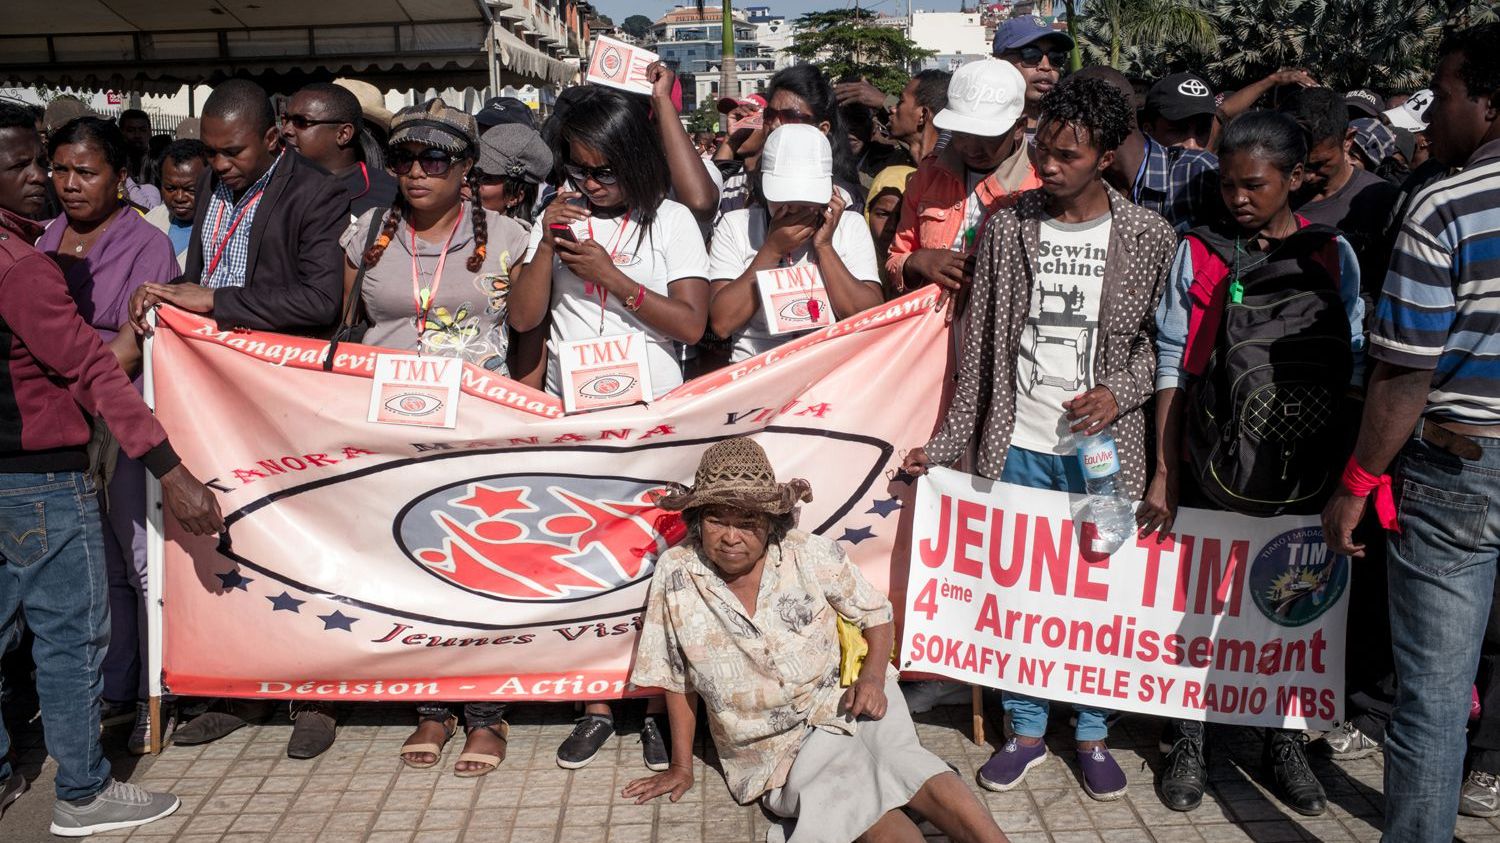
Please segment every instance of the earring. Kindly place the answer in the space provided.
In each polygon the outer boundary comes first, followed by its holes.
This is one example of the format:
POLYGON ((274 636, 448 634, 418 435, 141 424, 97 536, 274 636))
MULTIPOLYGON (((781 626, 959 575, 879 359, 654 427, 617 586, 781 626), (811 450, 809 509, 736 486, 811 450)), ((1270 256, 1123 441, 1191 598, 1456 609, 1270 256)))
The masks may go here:
POLYGON ((117 188, 117 200, 125 200, 125 191, 123 185, 119 185, 117 188))

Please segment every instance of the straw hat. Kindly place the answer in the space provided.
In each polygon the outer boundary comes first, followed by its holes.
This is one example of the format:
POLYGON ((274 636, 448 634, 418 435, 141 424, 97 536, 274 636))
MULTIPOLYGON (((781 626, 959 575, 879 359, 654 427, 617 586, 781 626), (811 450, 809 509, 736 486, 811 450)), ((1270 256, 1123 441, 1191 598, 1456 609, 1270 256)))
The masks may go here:
POLYGON ((360 104, 364 119, 377 125, 389 132, 393 114, 385 105, 384 97, 380 90, 370 83, 355 79, 345 78, 337 78, 333 83, 353 93, 360 104))
POLYGON ((812 501, 810 486, 805 480, 795 479, 787 483, 777 483, 774 471, 764 450, 753 440, 744 437, 724 440, 713 445, 704 454, 697 469, 693 486, 689 489, 673 483, 669 494, 659 499, 655 504, 665 511, 682 511, 708 506, 721 505, 773 515, 784 515, 792 511, 799 501, 812 501))

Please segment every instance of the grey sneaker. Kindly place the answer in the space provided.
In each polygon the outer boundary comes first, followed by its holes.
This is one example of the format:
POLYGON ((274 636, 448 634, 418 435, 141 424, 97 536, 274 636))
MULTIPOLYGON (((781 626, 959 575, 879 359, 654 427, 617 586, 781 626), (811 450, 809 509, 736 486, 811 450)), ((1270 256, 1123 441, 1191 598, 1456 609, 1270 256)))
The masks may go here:
POLYGON ((939 706, 965 704, 971 700, 972 693, 970 685, 958 682, 934 680, 927 680, 902 684, 902 691, 910 713, 915 714, 926 713, 939 706))
POLYGON ((55 801, 50 831, 54 835, 65 837, 85 837, 97 833, 140 826, 165 817, 175 812, 181 803, 173 794, 149 792, 133 784, 110 779, 103 790, 88 800, 70 801, 55 801))
POLYGON ((1383 751, 1381 745, 1353 725, 1351 721, 1343 721, 1333 731, 1323 734, 1323 739, 1328 745, 1335 760, 1345 761, 1365 758, 1383 751))
POLYGON ((1463 815, 1472 817, 1489 818, 1500 816, 1500 779, 1494 774, 1471 770, 1462 786, 1458 811, 1463 815))

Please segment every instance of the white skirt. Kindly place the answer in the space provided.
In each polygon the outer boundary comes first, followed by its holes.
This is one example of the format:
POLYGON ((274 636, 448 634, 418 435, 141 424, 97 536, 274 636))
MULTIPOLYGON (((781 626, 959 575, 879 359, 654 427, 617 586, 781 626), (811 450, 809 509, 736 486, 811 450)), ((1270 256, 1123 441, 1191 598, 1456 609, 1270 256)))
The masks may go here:
POLYGON ((903 696, 896 681, 887 678, 885 689, 889 710, 881 720, 860 719, 854 736, 811 728, 793 761, 786 783, 761 797, 765 808, 786 821, 772 826, 767 835, 767 843, 848 843, 866 832, 887 812, 905 806, 930 778, 952 770, 945 762, 921 746, 903 696))

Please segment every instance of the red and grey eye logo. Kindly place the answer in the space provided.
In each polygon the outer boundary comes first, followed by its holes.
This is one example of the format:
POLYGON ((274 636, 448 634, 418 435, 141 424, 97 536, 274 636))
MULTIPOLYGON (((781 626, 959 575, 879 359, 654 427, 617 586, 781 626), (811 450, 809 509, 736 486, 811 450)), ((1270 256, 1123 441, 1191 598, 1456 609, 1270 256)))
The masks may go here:
POLYGON ((791 301, 782 306, 779 312, 781 319, 788 321, 815 322, 820 319, 823 311, 823 303, 819 298, 810 297, 791 301))
POLYGON ((594 377, 579 386, 579 393, 585 397, 601 399, 609 398, 626 393, 635 385, 636 379, 626 375, 618 374, 607 374, 594 377))
POLYGON ((443 402, 439 399, 424 393, 401 393, 388 398, 384 404, 385 408, 392 412, 412 417, 430 415, 443 408, 443 402))
POLYGON ((502 600, 541 601, 582 597, 611 591, 648 577, 657 556, 686 535, 679 515, 665 512, 652 504, 652 495, 664 488, 664 484, 624 478, 541 475, 512 475, 466 481, 432 491, 409 504, 398 516, 396 534, 404 552, 430 573, 466 591, 502 600))

